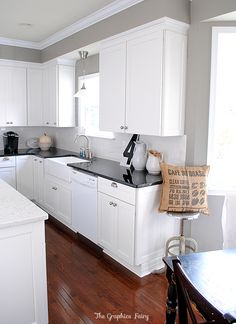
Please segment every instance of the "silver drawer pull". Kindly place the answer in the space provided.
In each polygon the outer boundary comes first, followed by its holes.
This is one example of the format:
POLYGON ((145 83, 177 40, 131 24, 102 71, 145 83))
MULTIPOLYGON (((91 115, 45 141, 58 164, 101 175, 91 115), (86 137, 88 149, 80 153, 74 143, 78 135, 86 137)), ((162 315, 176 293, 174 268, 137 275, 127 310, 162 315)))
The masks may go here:
POLYGON ((37 159, 34 159, 34 161, 37 161, 37 159))
POLYGON ((111 201, 110 200, 109 205, 113 205, 113 202, 111 201))
POLYGON ((111 184, 112 187, 117 188, 118 187, 117 183, 113 182, 111 184))
POLYGON ((52 187, 53 190, 57 190, 57 187, 52 187))
POLYGON ((117 203, 113 203, 113 207, 116 207, 117 205, 117 203))
POLYGON ((5 157, 1 160, 4 161, 8 161, 11 160, 7 157, 5 157))

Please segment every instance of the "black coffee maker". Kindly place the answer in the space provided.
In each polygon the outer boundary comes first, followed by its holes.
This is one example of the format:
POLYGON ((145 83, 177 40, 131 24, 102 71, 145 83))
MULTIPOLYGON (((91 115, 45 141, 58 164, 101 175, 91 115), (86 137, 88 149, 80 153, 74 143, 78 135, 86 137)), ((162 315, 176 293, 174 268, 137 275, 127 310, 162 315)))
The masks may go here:
POLYGON ((18 143, 19 135, 17 133, 10 131, 9 132, 3 133, 3 138, 4 150, 4 154, 11 154, 18 153, 18 143))

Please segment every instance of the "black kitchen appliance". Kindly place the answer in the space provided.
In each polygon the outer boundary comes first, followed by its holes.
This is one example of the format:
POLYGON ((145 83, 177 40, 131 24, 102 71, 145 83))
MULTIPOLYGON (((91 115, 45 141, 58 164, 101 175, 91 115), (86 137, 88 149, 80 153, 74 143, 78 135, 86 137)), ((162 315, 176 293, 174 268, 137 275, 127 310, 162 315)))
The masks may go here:
POLYGON ((18 153, 18 143, 19 135, 17 133, 10 131, 9 132, 3 133, 3 138, 4 150, 4 154, 11 154, 18 153))

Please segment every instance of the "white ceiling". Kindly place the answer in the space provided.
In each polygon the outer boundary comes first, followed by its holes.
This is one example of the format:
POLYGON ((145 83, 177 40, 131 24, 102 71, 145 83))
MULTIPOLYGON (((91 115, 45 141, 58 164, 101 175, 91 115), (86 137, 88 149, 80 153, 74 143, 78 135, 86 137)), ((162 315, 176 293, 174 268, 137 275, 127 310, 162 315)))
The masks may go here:
POLYGON ((205 22, 217 21, 221 22, 219 21, 236 21, 236 11, 232 12, 231 12, 221 15, 205 20, 205 22))
POLYGON ((109 5, 118 0, 36 0, 0 0, 0 37, 35 42, 40 42, 57 32, 92 14, 105 6, 109 5), (26 26, 23 24, 32 24, 32 26, 26 26))

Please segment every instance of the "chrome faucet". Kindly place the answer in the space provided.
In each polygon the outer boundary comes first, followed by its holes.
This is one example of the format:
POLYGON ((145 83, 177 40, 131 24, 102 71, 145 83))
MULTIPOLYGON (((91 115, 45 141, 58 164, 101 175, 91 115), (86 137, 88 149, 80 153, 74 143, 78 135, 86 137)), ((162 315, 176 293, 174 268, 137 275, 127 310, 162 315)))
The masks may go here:
POLYGON ((87 136, 82 134, 83 135, 79 135, 77 134, 74 141, 75 143, 78 142, 79 142, 80 138, 84 138, 86 142, 86 145, 84 146, 80 146, 80 157, 86 158, 91 160, 92 156, 89 146, 89 140, 87 136))

